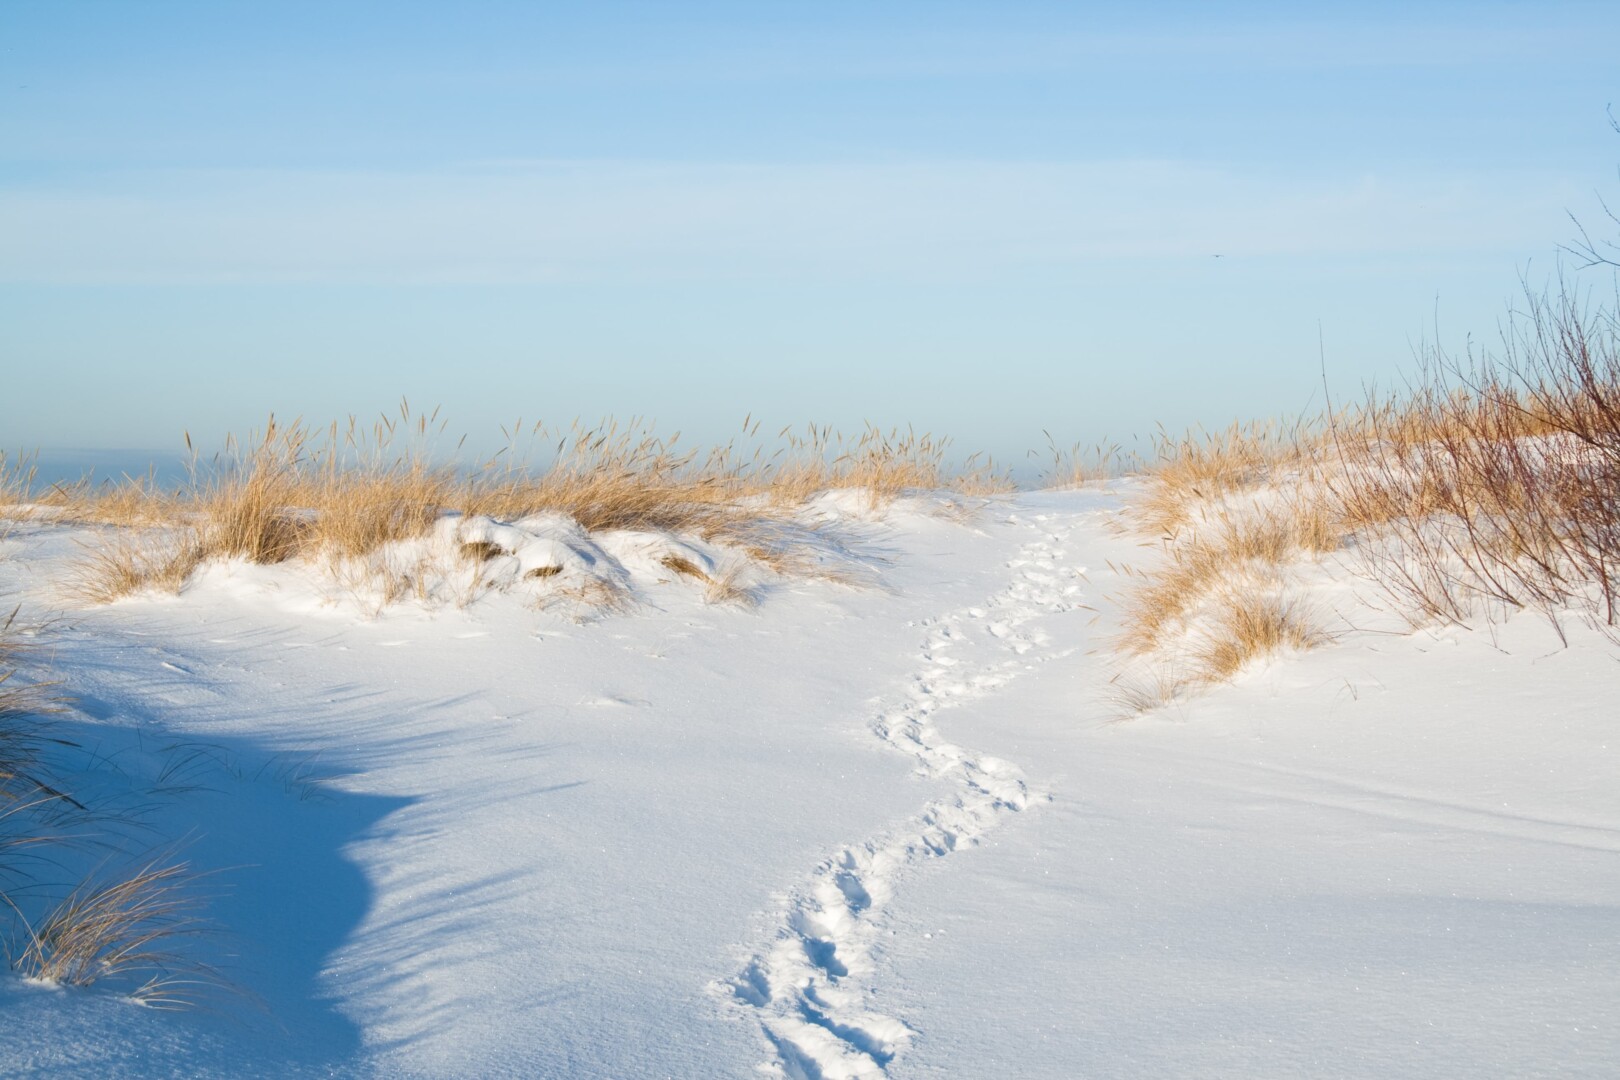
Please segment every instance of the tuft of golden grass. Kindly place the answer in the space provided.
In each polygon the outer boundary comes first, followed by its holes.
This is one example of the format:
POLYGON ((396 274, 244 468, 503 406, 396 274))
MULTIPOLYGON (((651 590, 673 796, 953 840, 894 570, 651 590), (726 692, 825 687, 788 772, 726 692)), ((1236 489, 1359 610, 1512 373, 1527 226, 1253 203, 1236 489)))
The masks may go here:
POLYGON ((37 469, 29 459, 13 457, 4 450, 0 450, 0 505, 20 507, 28 503, 37 469))
POLYGON ((1288 649, 1305 650, 1320 644, 1325 635, 1298 603, 1282 596, 1236 593, 1225 597, 1211 633, 1195 651, 1200 680, 1205 683, 1225 681, 1255 660, 1271 656, 1288 649))
MULTIPOLYGON (((777 438, 785 445, 753 474, 766 482, 762 490, 778 504, 797 505, 827 490, 864 490, 875 508, 909 491, 938 489, 947 486, 948 477, 944 462, 950 441, 909 429, 885 431, 869 425, 857 436, 850 439, 830 428, 812 425, 801 432, 784 427, 777 438)), ((961 479, 965 483, 982 482, 994 470, 988 467, 975 473, 971 468, 961 479)))
POLYGON ((107 979, 130 984, 130 996, 154 1008, 182 1008, 194 1003, 199 989, 226 985, 213 969, 186 957, 178 945, 209 928, 198 917, 203 902, 194 888, 197 878, 185 864, 156 857, 119 876, 89 878, 27 929, 23 946, 11 960, 12 968, 27 977, 66 986, 85 987, 107 979))
POLYGON ((747 569, 745 564, 737 563, 706 579, 705 602, 712 605, 728 605, 748 609, 758 606, 759 598, 757 590, 743 583, 747 569))
POLYGON ((1143 656, 1154 652, 1171 632, 1184 624, 1187 614, 1204 596, 1207 586, 1218 574, 1220 565, 1206 549, 1173 551, 1165 567, 1150 573, 1142 573, 1129 566, 1117 568, 1130 582, 1121 601, 1123 627, 1116 646, 1127 655, 1143 656))
POLYGON ((675 553, 668 553, 659 560, 660 564, 680 576, 692 578, 704 584, 704 602, 713 605, 727 605, 745 608, 755 608, 759 601, 758 591, 745 583, 748 569, 746 562, 734 562, 716 573, 711 574, 685 556, 675 553))
POLYGON ((477 563, 486 562, 509 553, 497 543, 485 540, 476 540, 462 543, 459 549, 462 556, 470 561, 477 563))
POLYGON ((197 534, 188 529, 165 535, 118 533, 90 553, 77 567, 67 587, 69 594, 93 603, 108 603, 137 592, 153 589, 177 595, 193 573, 207 558, 207 549, 197 534))
POLYGON ((1350 527, 1333 506, 1308 490, 1297 489, 1257 503, 1221 510, 1194 528, 1184 527, 1175 539, 1166 544, 1166 560, 1160 568, 1146 573, 1124 568, 1131 583, 1122 601, 1123 628, 1118 645, 1127 654, 1146 655, 1187 626, 1188 618, 1223 587, 1235 581, 1270 581, 1277 569, 1303 557, 1335 551, 1345 543, 1350 527))

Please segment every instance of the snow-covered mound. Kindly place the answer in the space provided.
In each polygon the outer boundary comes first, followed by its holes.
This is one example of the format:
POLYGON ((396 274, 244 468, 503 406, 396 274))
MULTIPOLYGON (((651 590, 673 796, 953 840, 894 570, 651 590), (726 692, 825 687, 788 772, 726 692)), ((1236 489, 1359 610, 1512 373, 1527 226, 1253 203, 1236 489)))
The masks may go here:
MULTIPOLYGON (((672 583, 690 587, 708 603, 750 607, 779 587, 802 580, 834 581, 850 585, 876 585, 883 557, 869 506, 851 511, 822 498, 795 515, 765 514, 710 537, 647 529, 586 529, 568 515, 549 511, 506 522, 482 515, 445 514, 421 535, 389 541, 359 555, 320 550, 279 561, 256 563, 242 557, 197 557, 179 580, 143 584, 127 590, 95 587, 96 559, 64 577, 67 599, 178 590, 196 604, 205 596, 269 597, 284 610, 375 617, 397 607, 421 613, 494 601, 552 612, 579 621, 630 609, 645 601, 656 605, 672 583)), ((153 527, 131 537, 115 534, 109 545, 134 550, 138 564, 154 565, 172 561, 185 545, 184 532, 153 527)), ((953 503, 919 497, 906 501, 914 513, 958 512, 953 503)), ((93 551, 110 547, 105 538, 86 544, 93 551)))

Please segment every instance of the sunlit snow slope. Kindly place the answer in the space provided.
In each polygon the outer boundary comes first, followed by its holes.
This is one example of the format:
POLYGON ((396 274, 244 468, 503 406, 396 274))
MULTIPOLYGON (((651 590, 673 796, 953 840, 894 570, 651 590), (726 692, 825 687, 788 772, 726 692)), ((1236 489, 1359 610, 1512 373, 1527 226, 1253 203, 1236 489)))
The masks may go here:
POLYGON ((1243 673, 1232 687, 1122 723, 1107 698, 1114 562, 1152 557, 1111 525, 1117 494, 1092 491, 1012 496, 964 524, 918 500, 849 526, 848 555, 873 573, 873 583, 763 582, 757 609, 705 604, 702 589, 648 560, 621 559, 630 610, 581 621, 504 594, 370 612, 321 594, 291 568, 215 567, 181 596, 80 607, 57 588, 88 530, 32 523, 5 539, 0 579, 28 613, 63 612, 41 639, 78 705, 60 724, 62 774, 120 807, 140 805, 153 842, 185 836, 222 932, 197 943, 246 992, 194 1013, 157 1013, 106 992, 72 992, 0 977, 0 1073, 24 1076, 790 1077, 1607 1076, 1620 1056, 1620 794, 1613 723, 1620 697, 1616 647, 1577 629, 1567 647, 1531 618, 1495 630, 1400 631, 1331 560, 1316 573, 1317 600, 1340 621, 1330 646, 1243 673))

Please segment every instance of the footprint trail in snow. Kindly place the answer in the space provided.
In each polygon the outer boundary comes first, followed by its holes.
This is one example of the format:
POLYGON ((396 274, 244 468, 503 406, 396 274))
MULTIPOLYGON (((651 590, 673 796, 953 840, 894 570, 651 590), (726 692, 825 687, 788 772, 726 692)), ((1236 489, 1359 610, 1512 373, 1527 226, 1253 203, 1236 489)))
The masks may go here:
POLYGON ((918 775, 953 782, 954 794, 934 801, 899 828, 840 851, 816 867, 806 882, 789 896, 773 936, 720 991, 755 1014, 776 1054, 760 1072, 796 1080, 846 1080, 887 1076, 887 1064, 904 1048, 914 1032, 900 1019, 875 1010, 872 997, 881 916, 905 867, 976 842, 1005 816, 1049 797, 1030 788, 1018 766, 948 741, 933 723, 935 714, 956 703, 983 698, 1042 661, 1065 655, 1033 621, 1039 617, 1079 609, 1083 568, 1066 564, 1065 542, 1072 525, 1040 514, 1010 516, 1007 521, 1033 529, 1037 535, 1006 563, 1014 575, 1007 587, 982 603, 915 624, 925 631, 918 667, 899 696, 881 704, 869 722, 872 732, 887 744, 915 758, 918 775))

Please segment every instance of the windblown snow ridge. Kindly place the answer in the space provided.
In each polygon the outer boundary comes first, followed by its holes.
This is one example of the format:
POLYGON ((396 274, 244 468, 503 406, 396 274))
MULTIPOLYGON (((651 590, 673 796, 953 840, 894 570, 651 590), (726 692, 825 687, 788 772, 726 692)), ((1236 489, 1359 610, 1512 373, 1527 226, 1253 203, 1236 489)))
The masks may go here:
POLYGON ((914 1032, 901 1020, 875 1010, 871 1002, 880 919, 904 867, 976 842, 1004 816, 1049 797, 1031 789, 1016 765, 949 742, 933 724, 934 714, 953 704, 986 696, 1041 661, 1064 655, 1032 621, 1040 616, 1077 609, 1083 569, 1065 563, 1068 524, 1054 529, 1048 515, 1014 516, 1008 520, 1038 532, 1006 565, 1015 573, 1007 587, 982 603, 919 623, 927 633, 919 651, 919 664, 899 698, 881 706, 869 724, 880 740, 915 758, 919 775, 955 781, 956 794, 932 802, 897 830, 845 848, 821 863, 789 898, 773 940, 751 957, 740 973, 717 989, 756 1015, 776 1056, 761 1066, 762 1073, 799 1080, 847 1080, 887 1076, 887 1064, 904 1048, 914 1032))

